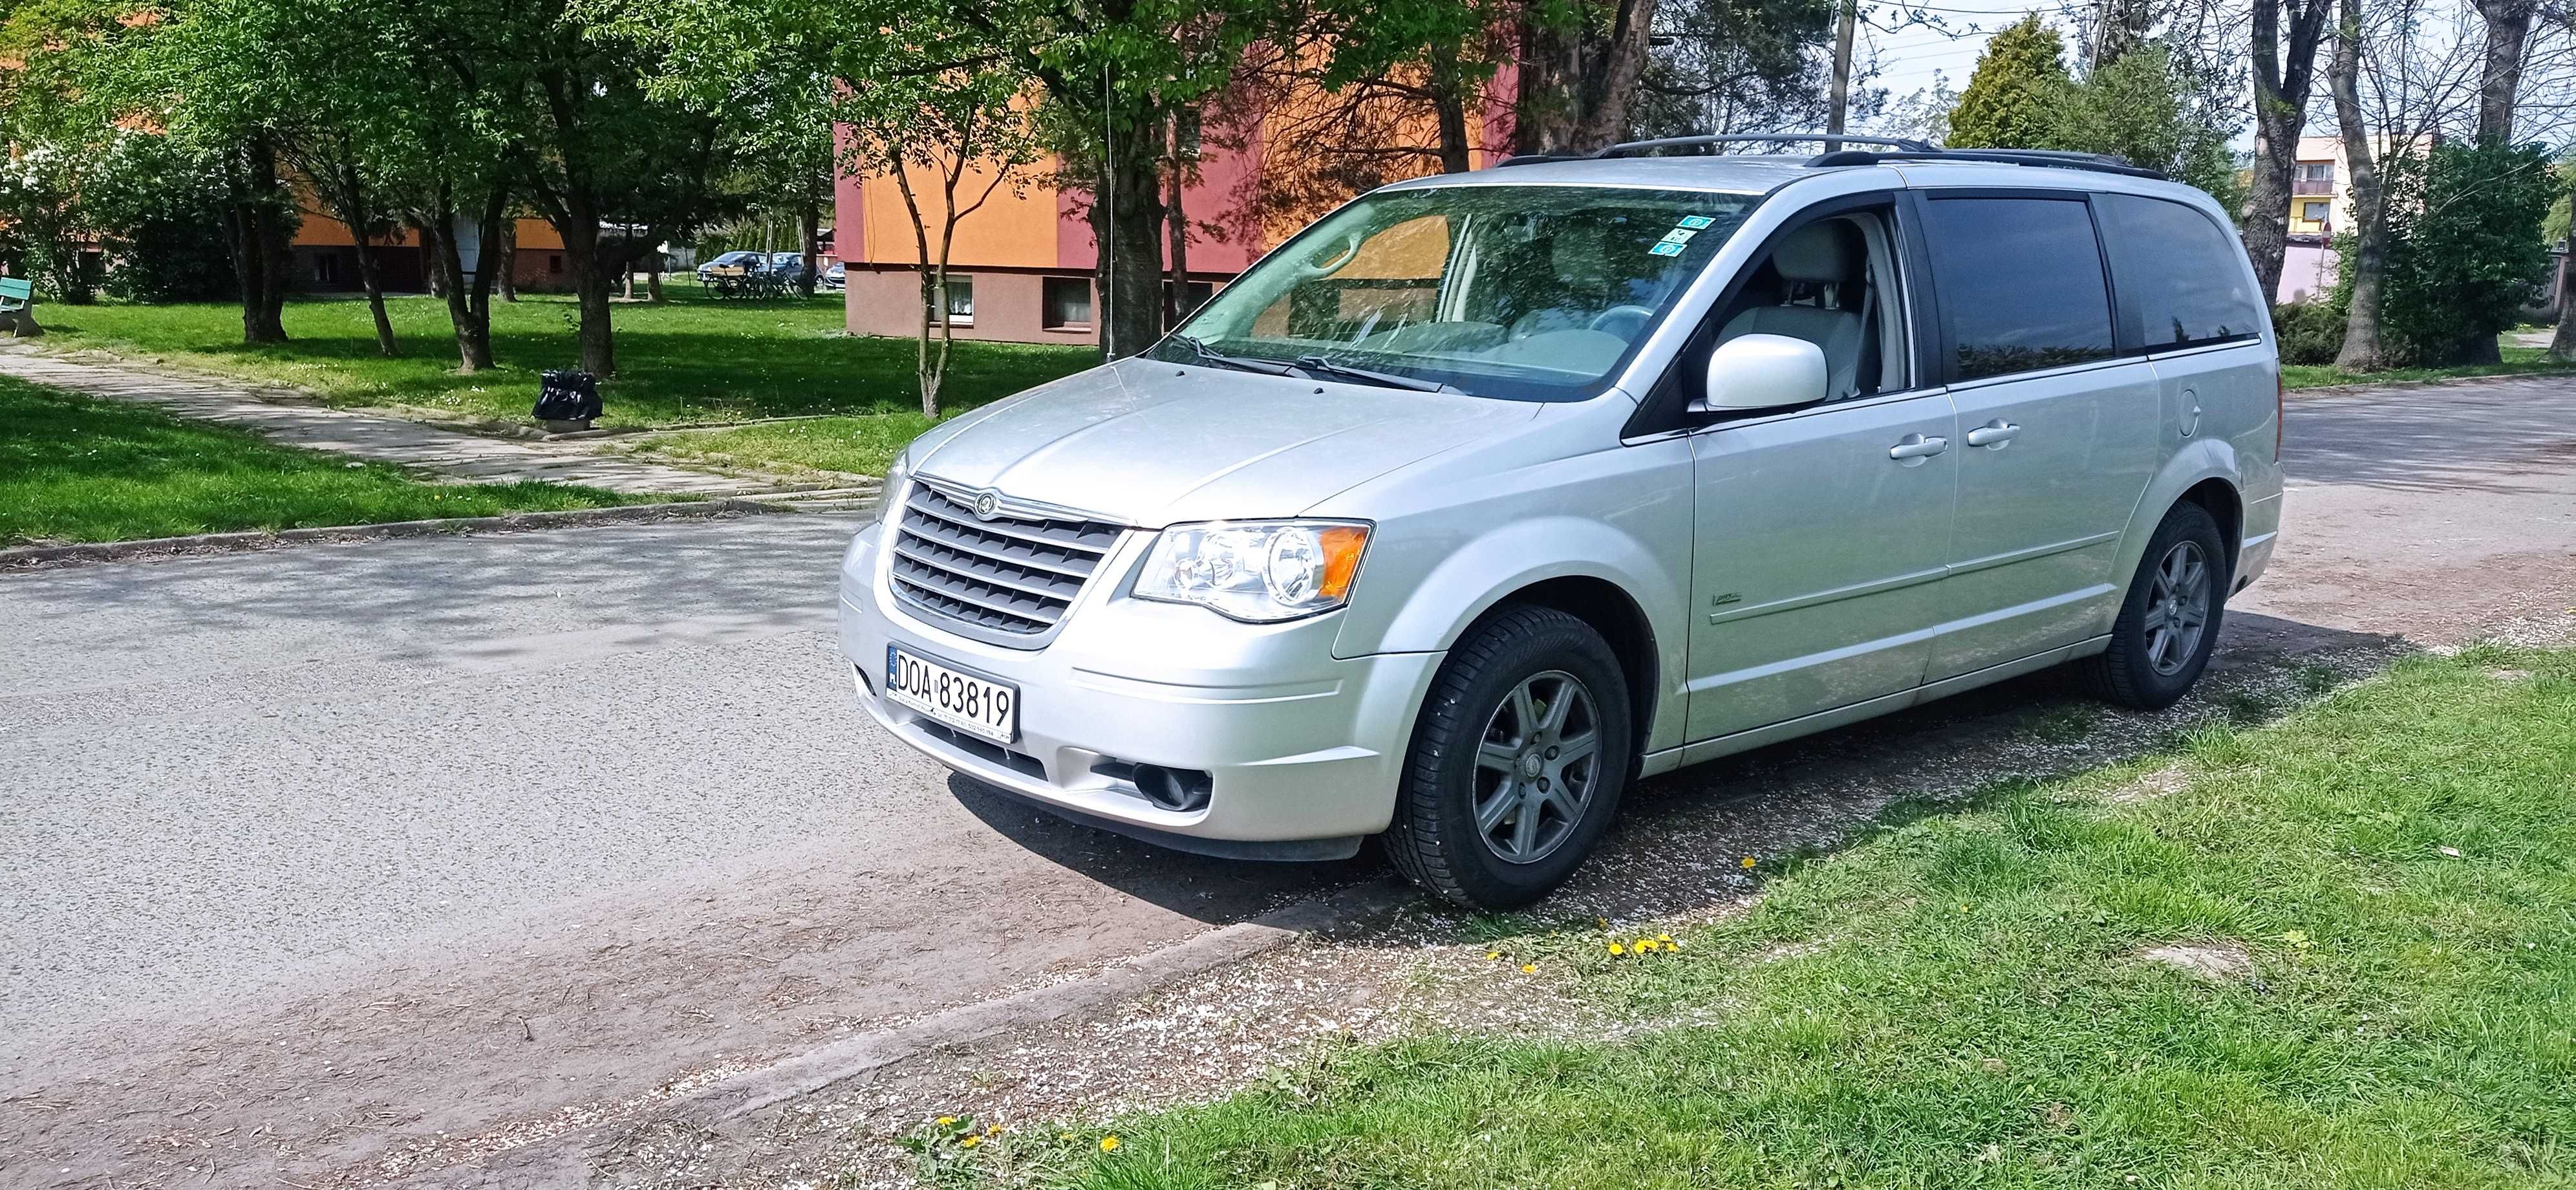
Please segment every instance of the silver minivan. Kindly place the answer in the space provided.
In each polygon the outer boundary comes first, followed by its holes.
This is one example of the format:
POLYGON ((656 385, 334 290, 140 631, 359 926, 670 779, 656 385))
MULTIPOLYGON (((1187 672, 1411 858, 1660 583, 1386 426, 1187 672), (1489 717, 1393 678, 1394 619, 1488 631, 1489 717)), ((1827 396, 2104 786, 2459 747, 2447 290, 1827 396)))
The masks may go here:
POLYGON ((2204 193, 2106 158, 1898 146, 1813 157, 1606 154, 1410 180, 1357 198, 1271 252, 1154 348, 954 417, 914 442, 887 476, 882 516, 853 539, 842 565, 840 636, 865 710, 902 740, 960 773, 1081 822, 1190 851, 1258 859, 1344 858, 1375 835, 1398 870, 1451 901, 1496 909, 1534 901, 1583 861, 1635 780, 2064 663, 2107 699, 2140 708, 2171 704, 2202 674, 2228 597, 2261 574, 2275 545, 2282 489, 2278 366, 2266 308, 2227 216, 2204 193))

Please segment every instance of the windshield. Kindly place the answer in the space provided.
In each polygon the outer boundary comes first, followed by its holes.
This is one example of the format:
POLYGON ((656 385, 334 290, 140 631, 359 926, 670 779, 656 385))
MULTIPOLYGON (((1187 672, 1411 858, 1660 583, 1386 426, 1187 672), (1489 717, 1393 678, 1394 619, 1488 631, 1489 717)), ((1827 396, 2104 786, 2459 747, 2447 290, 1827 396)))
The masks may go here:
POLYGON ((1760 200, 1756 195, 1595 187, 1477 185, 1390 191, 1364 196, 1289 241, 1224 289, 1153 352, 1158 359, 1272 370, 1282 364, 1319 377, 1368 382, 1350 369, 1478 395, 1534 400, 1572 400, 1595 394, 1760 200))

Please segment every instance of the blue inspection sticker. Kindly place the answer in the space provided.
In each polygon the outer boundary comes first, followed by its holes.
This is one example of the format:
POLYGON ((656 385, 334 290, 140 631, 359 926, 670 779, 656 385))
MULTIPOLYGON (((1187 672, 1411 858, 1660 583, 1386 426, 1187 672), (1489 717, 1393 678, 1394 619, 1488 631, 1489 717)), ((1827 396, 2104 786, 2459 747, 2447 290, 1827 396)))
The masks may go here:
POLYGON ((1649 251, 1650 255, 1665 256, 1679 256, 1685 248, 1682 243, 1665 241, 1656 243, 1650 246, 1649 251))
POLYGON ((1714 219, 1708 216, 1693 215, 1684 217, 1677 222, 1679 227, 1695 230, 1705 229, 1713 225, 1714 219))
POLYGON ((1662 242, 1672 244, 1686 244, 1698 233, 1694 230, 1676 228, 1666 233, 1662 238, 1662 242))

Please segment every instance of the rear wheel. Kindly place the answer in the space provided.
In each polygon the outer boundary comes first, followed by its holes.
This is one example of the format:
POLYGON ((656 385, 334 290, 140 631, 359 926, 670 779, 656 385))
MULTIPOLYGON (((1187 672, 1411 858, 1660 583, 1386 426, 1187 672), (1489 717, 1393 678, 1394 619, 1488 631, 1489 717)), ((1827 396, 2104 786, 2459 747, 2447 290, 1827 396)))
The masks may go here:
POLYGON ((2224 556, 2224 541, 2215 521, 2201 504, 2185 502, 2168 512, 2142 557, 2105 652, 2082 663, 2078 670, 2093 693, 2107 700, 2142 709, 2158 709, 2176 702, 2195 684, 2206 667, 2221 627, 2229 569, 2224 556))
POLYGON ((1496 613, 1471 631, 1444 663, 1417 725, 1399 803, 1383 844, 1393 865, 1416 884, 1460 905, 1503 910, 1531 903, 1563 881, 1587 857, 1614 814, 1630 769, 1630 706, 1623 672, 1612 649, 1588 623, 1552 608, 1516 607, 1496 613))

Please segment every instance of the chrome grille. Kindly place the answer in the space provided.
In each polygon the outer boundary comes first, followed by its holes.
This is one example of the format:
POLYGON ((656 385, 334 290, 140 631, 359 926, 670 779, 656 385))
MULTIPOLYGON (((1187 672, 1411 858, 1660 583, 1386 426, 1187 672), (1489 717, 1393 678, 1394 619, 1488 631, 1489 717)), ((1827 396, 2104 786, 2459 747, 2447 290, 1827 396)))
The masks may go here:
POLYGON ((1122 532, 1119 526, 1069 513, 1054 515, 1007 502, 990 517, 978 517, 971 494, 916 480, 907 494, 892 552, 890 573, 897 595, 913 606, 970 634, 1008 644, 1034 645, 1051 633, 1122 532))

